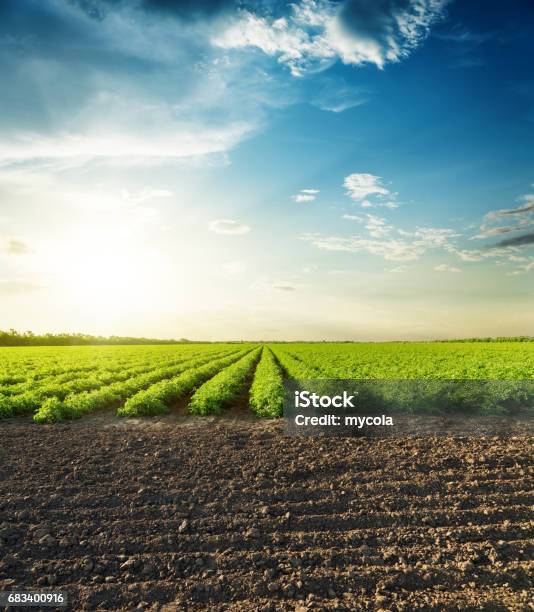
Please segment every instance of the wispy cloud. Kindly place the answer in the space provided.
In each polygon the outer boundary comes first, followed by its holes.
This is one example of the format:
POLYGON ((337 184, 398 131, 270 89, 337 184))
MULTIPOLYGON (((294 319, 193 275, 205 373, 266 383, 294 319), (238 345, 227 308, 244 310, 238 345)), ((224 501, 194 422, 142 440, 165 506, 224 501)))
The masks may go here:
POLYGON ((274 283, 273 288, 278 291, 288 292, 292 292, 297 290, 296 286, 289 284, 283 283, 285 284, 275 284, 274 283))
POLYGON ((251 289, 258 294, 265 296, 269 296, 273 299, 277 296, 281 296, 282 299, 289 299, 292 294, 305 287, 305 285, 289 278, 267 278, 263 277, 258 279, 252 284, 251 289), (287 298, 283 297, 285 294, 287 298))
POLYGON ((84 164, 96 158, 107 160, 123 160, 129 163, 145 164, 157 160, 190 158, 223 153, 233 147, 254 129, 251 125, 239 122, 229 125, 211 128, 202 125, 169 123, 160 122, 158 129, 149 131, 138 127, 121 131, 115 126, 101 126, 102 134, 95 134, 90 128, 68 133, 63 132, 48 136, 32 133, 20 133, 10 139, 5 138, 0 146, 0 162, 13 164, 17 162, 42 159, 53 160, 69 159, 73 163, 84 164))
POLYGON ((387 224, 385 219, 372 214, 356 215, 346 214, 342 217, 347 220, 356 221, 364 225, 364 226, 368 231, 370 236, 377 238, 379 238, 390 235, 395 229, 392 225, 387 224))
POLYGON ((534 258, 526 259, 516 267, 516 269, 508 273, 511 276, 516 276, 526 274, 530 272, 534 272, 534 258))
POLYGON ((461 272, 461 269, 448 264, 443 263, 443 264, 436 265, 433 269, 438 272, 446 272, 457 273, 461 272))
POLYGON ((496 216, 519 215, 523 215, 527 213, 534 212, 534 194, 527 194, 521 197, 524 202, 525 200, 525 204, 519 207, 508 209, 503 209, 499 210, 494 213, 496 216))
POLYGON ((534 244, 534 232, 526 234, 503 240, 494 244, 490 248, 520 247, 529 245, 534 244))
POLYGON ((211 231, 218 234, 229 235, 242 235, 250 232, 251 229, 248 225, 242 224, 234 220, 226 219, 222 219, 218 220, 213 220, 209 225, 210 232, 211 231))
POLYGON ((439 31, 433 32, 433 38, 443 41, 447 44, 447 51, 450 56, 457 61, 458 65, 466 68, 479 67, 485 63, 480 47, 485 43, 495 37, 496 32, 478 32, 466 29, 462 24, 457 24, 452 27, 439 31))
POLYGON ((417 260, 430 249, 441 246, 432 242, 431 240, 422 238, 414 240, 408 240, 397 238, 373 239, 358 237, 323 236, 315 234, 305 234, 302 239, 312 243, 316 247, 323 250, 356 253, 365 251, 372 255, 378 256, 389 261, 412 261, 417 260))
MULTIPOLYGON (((528 194, 521 196, 518 201, 523 202, 520 206, 512 208, 505 208, 489 212, 485 215, 478 234, 472 237, 472 239, 483 239, 509 233, 524 231, 534 226, 534 194, 528 194), (504 223, 508 225, 501 225, 504 223)), ((499 243, 497 244, 503 246, 499 243)))
POLYGON ((464 26, 457 25, 447 31, 435 32, 432 36, 440 40, 466 44, 471 44, 478 45, 491 39, 495 35, 492 33, 485 33, 469 31, 464 26))
POLYGON ((389 272, 397 274, 397 273, 401 273, 406 271, 408 268, 408 266, 404 265, 398 265, 400 266, 396 266, 393 268, 389 269, 389 272))
POLYGON ((299 193, 291 196, 294 201, 298 203, 302 203, 311 202, 315 200, 319 191, 318 189, 306 188, 305 189, 301 189, 299 193))
POLYGON ((453 240, 461 235, 454 230, 447 228, 419 227, 411 231, 404 230, 386 222, 385 218, 366 213, 361 215, 349 214, 342 215, 344 219, 357 222, 366 230, 367 236, 356 235, 347 237, 341 236, 324 236, 320 234, 305 234, 302 239, 311 243, 318 248, 324 250, 350 252, 354 253, 364 251, 391 261, 410 261, 419 260, 429 249, 441 249, 454 248, 453 240))
POLYGON ((335 113, 341 113, 354 108, 359 107, 365 104, 370 100, 371 96, 369 89, 363 87, 348 83, 343 80, 329 76, 325 76, 317 79, 318 83, 314 90, 310 95, 310 100, 313 105, 323 110, 335 113))

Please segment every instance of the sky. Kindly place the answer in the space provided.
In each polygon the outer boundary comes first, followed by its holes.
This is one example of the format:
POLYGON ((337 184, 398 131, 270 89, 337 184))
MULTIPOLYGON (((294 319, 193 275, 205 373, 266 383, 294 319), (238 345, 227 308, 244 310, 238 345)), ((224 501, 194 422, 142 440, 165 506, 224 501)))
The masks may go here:
POLYGON ((1 0, 0 17, 0 329, 62 331, 169 338, 295 340, 418 340, 483 336, 534 335, 534 7, 530 0, 505 3, 489 0, 298 0, 294 2, 218 0, 1 0))

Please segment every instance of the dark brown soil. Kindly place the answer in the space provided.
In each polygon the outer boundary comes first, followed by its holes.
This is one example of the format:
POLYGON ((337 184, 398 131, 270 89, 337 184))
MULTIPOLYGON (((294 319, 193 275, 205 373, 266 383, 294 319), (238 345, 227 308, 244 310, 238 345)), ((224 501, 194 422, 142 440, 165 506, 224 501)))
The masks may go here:
POLYGON ((175 418, 127 421, 105 415, 70 424, 39 426, 23 420, 0 423, 0 591, 22 588, 56 589, 67 592, 74 610, 379 610, 528 610, 534 599, 532 568, 534 544, 532 457, 532 437, 350 439, 285 437, 280 423, 243 418, 175 418))

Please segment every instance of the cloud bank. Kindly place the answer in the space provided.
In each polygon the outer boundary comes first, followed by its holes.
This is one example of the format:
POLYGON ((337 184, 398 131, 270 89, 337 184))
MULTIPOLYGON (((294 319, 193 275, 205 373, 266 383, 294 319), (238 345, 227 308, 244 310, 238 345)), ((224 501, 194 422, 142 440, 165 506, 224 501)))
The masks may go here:
POLYGON ((443 14, 447 0, 348 0, 344 2, 336 2, 329 0, 303 0, 290 5, 291 9, 289 14, 263 15, 248 9, 243 10, 224 31, 213 38, 214 45, 227 49, 255 48, 269 56, 276 57, 278 62, 287 67, 294 76, 300 76, 325 69, 338 60, 348 65, 372 64, 382 69, 388 62, 397 62, 406 57, 418 46, 427 35, 431 27, 443 14))
POLYGON ((274 0, 262 2, 215 0, 205 2, 162 0, 4 0, 0 4, 0 38, 3 52, 0 62, 4 93, 0 102, 0 163, 5 165, 42 159, 65 160, 80 165, 94 159, 146 164, 224 155, 238 144, 262 128, 267 107, 279 107, 303 100, 336 113, 363 103, 367 94, 334 78, 324 82, 325 87, 300 88, 257 62, 258 49, 266 58, 274 57, 295 76, 317 73, 338 60, 353 66, 371 63, 381 68, 387 63, 401 60, 424 39, 433 23, 442 15, 446 0, 301 0, 292 4, 274 0))

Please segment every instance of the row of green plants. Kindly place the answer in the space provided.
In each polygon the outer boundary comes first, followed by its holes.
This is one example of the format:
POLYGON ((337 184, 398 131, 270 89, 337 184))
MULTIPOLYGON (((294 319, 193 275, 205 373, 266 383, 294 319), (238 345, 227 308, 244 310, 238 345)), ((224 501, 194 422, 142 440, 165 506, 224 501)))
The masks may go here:
POLYGON ((218 350, 231 345, 178 345, 166 346, 127 346, 113 347, 109 346, 71 347, 21 347, 14 349, 0 347, 0 386, 23 382, 29 382, 74 371, 89 371, 95 368, 110 367, 120 362, 126 364, 136 361, 148 363, 155 360, 177 356, 193 351, 208 350, 218 350))
POLYGON ((222 370, 227 371, 231 369, 232 364, 243 359, 250 353, 252 349, 245 349, 229 356, 190 368, 177 377, 156 384, 128 399, 123 406, 118 409, 119 416, 145 416, 161 414, 168 412, 170 406, 178 401, 222 370))
POLYGON ((195 391, 189 404, 189 409, 192 413, 201 415, 214 414, 220 414, 224 407, 237 399, 246 389, 247 378, 252 372, 263 348, 259 347, 244 355, 239 361, 238 361, 220 372, 211 378, 195 391))
POLYGON ((277 346, 274 350, 274 352, 279 363, 289 376, 291 378, 301 380, 322 378, 326 377, 324 373, 318 366, 309 363, 293 353, 283 349, 277 346))
POLYGON ((96 376, 88 376, 76 379, 67 383, 58 383, 42 384, 18 394, 10 395, 0 394, 0 417, 5 417, 36 412, 41 408, 49 398, 61 401, 78 396, 85 398, 88 394, 96 393, 100 390, 116 386, 127 385, 136 380, 143 381, 147 379, 152 381, 154 377, 176 373, 176 368, 182 367, 182 363, 190 357, 184 355, 179 358, 175 358, 159 368, 154 362, 144 366, 137 366, 131 369, 111 373, 107 376, 100 378, 96 376))
POLYGON ((63 400, 53 397, 43 402, 34 415, 34 421, 39 422, 52 422, 65 419, 76 418, 103 408, 118 406, 123 402, 140 391, 149 387, 157 382, 175 376, 188 369, 196 367, 210 361, 219 356, 221 351, 208 354, 204 353, 203 355, 183 360, 174 366, 159 368, 150 372, 129 378, 124 381, 114 383, 91 392, 83 392, 66 396, 63 400))
POLYGON ((176 365, 169 368, 161 368, 102 388, 92 392, 69 395, 62 401, 57 398, 51 398, 44 402, 34 415, 33 420, 39 423, 49 423, 66 419, 74 419, 97 410, 114 406, 118 407, 129 398, 143 390, 160 381, 177 375, 185 371, 199 366, 211 361, 221 354, 213 352, 208 355, 187 359, 176 365))
POLYGON ((249 405, 258 416, 278 417, 283 413, 284 377, 297 380, 357 380, 367 407, 405 412, 463 412, 475 414, 508 414, 534 401, 532 391, 534 379, 534 343, 467 343, 319 344, 281 344, 263 345, 223 344, 156 347, 105 347, 9 349, 0 349, 0 359, 6 355, 7 363, 1 363, 0 418, 30 412, 39 423, 78 417, 102 408, 114 407, 122 417, 161 414, 190 395, 189 410, 197 414, 218 414, 248 392, 249 405), (16 378, 19 364, 24 382, 6 383, 9 377, 16 378), (475 382, 489 380, 496 384, 460 384, 469 379, 475 382), (414 384, 402 383, 410 378, 414 384))
POLYGON ((268 347, 264 347, 260 361, 254 373, 254 377, 250 390, 250 405, 256 414, 263 417, 282 417, 284 400, 284 386, 282 373, 273 353, 268 347))
POLYGON ((0 394, 11 396, 26 392, 30 392, 55 385, 59 387, 64 386, 67 390, 66 394, 75 391, 87 390, 91 387, 83 387, 84 382, 90 379, 96 385, 92 388, 97 388, 98 382, 105 384, 121 380, 130 376, 146 372, 164 365, 170 365, 186 358, 183 354, 179 358, 176 356, 157 359, 149 362, 145 359, 127 360, 117 360, 111 363, 107 362, 100 364, 96 364, 91 368, 76 368, 60 374, 44 376, 38 374, 29 380, 19 383, 0 387, 0 394), (81 380, 81 388, 77 387, 81 380))
POLYGON ((312 376, 307 376, 305 371, 298 374, 296 378, 367 379, 440 379, 519 380, 534 378, 534 343, 524 342, 494 342, 460 343, 449 342, 445 343, 416 343, 308 344, 304 343, 271 345, 280 360, 293 358, 300 360, 312 376))
POLYGON ((168 371, 158 373, 167 377, 132 394, 132 389, 146 383, 146 377, 133 378, 120 385, 111 385, 95 392, 67 396, 64 400, 54 397, 46 400, 34 416, 36 422, 53 422, 69 418, 75 418, 102 408, 119 404, 117 414, 128 417, 151 416, 165 413, 174 404, 193 392, 188 409, 195 414, 218 414, 246 391, 249 377, 254 371, 254 377, 250 390, 250 402, 253 409, 260 416, 276 417, 282 414, 284 388, 282 375, 272 352, 267 348, 256 347, 214 359, 213 353, 206 364, 206 357, 196 360, 189 360, 182 365, 187 367, 176 376, 168 378, 168 371))

